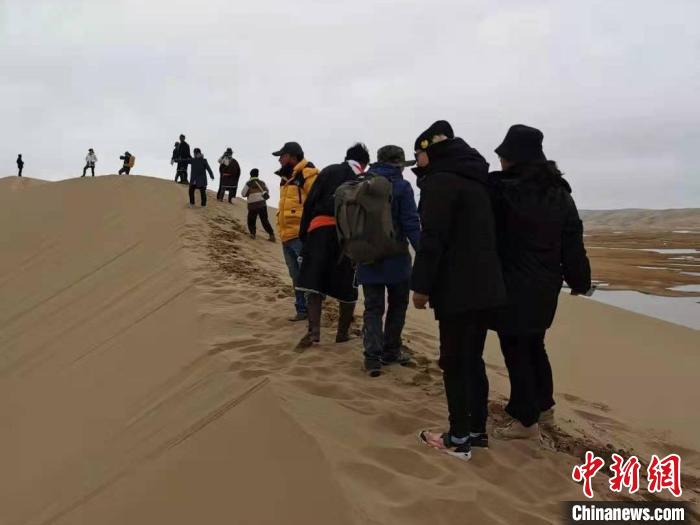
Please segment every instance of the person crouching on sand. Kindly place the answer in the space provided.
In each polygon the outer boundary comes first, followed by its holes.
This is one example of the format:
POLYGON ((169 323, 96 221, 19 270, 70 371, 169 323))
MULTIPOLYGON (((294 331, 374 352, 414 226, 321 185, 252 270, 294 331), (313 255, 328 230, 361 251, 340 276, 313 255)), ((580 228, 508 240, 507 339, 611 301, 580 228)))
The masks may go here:
POLYGON ((181 162, 191 165, 189 192, 189 207, 195 207, 195 190, 199 190, 201 199, 201 206, 206 208, 207 198, 206 190, 207 186, 207 172, 212 181, 214 178, 214 174, 207 160, 203 155, 199 148, 194 148, 194 158, 188 159, 181 159, 181 162))
POLYGON ((413 302, 416 308, 424 309, 429 302, 439 324, 440 349, 439 364, 442 370, 449 415, 449 430, 443 434, 425 430, 419 434, 425 444, 461 459, 470 459, 472 447, 488 446, 486 427, 489 386, 483 358, 483 353, 489 318, 493 309, 505 303, 505 290, 497 250, 494 220, 488 188, 488 164, 480 154, 460 138, 456 138, 448 121, 438 121, 419 136, 415 144, 418 184, 421 190, 420 211, 422 230, 416 254, 412 276, 413 302))
POLYGON ((339 317, 336 338, 337 343, 348 341, 358 293, 354 285, 355 272, 351 260, 342 254, 336 230, 335 213, 335 190, 346 181, 356 180, 369 164, 370 158, 366 146, 358 143, 347 150, 344 163, 327 166, 319 174, 304 205, 300 228, 300 237, 302 241, 301 264, 297 289, 306 293, 308 313, 308 331, 298 344, 298 348, 307 348, 320 342, 322 303, 327 295, 339 301, 339 317))
POLYGON ((547 160, 542 149, 543 135, 539 129, 517 124, 510 128, 503 142, 496 150, 503 170, 490 175, 500 257, 507 289, 508 303, 497 315, 494 323, 509 374, 511 390, 506 412, 512 418, 505 426, 494 430, 494 436, 503 439, 539 438, 539 423, 548 424, 553 421, 553 384, 552 371, 545 348, 545 333, 553 322, 563 278, 569 285, 573 294, 586 294, 591 287, 591 272, 583 241, 583 228, 568 182, 564 179, 555 162, 547 160))
POLYGON ((82 177, 85 177, 88 169, 90 169, 93 177, 95 176, 95 166, 98 159, 92 148, 90 148, 87 155, 85 159, 86 163, 84 167, 82 177))
POLYGON ((252 169, 250 173, 251 178, 246 183, 243 188, 241 193, 242 197, 247 198, 248 213, 247 222, 251 238, 256 239, 256 225, 257 219, 259 216, 263 227, 268 234, 271 242, 276 242, 274 231, 269 221, 266 201, 270 198, 268 186, 259 177, 259 169, 252 169))
POLYGON ((135 161, 135 157, 126 151, 124 155, 120 156, 120 160, 124 161, 123 162, 123 167, 119 170, 118 174, 120 175, 124 174, 129 175, 131 169, 134 165, 135 161))

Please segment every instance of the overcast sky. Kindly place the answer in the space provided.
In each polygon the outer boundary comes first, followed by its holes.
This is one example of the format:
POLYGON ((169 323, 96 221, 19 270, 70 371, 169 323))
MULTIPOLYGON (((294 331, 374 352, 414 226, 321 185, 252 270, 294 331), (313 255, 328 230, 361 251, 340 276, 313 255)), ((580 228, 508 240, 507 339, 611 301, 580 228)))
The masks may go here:
POLYGON ((374 155, 382 144, 397 143, 410 153, 416 136, 436 119, 449 119, 457 134, 482 152, 495 170, 499 162, 493 151, 511 124, 523 123, 543 129, 546 154, 565 170, 580 208, 662 207, 700 207, 700 174, 695 157, 700 145, 700 0, 512 1, 336 0, 200 0, 196 3, 171 0, 0 0, 0 175, 13 175, 17 152, 25 155, 25 175, 55 180, 80 175, 88 147, 94 147, 99 158, 97 173, 115 173, 121 165, 118 157, 126 148, 137 156, 136 173, 172 178, 170 155, 177 136, 184 131, 192 147, 200 147, 212 163, 231 145, 245 173, 257 166, 266 180, 275 184, 276 159, 269 154, 288 140, 300 141, 311 161, 320 166, 342 160, 345 149, 355 140, 365 141, 374 155))

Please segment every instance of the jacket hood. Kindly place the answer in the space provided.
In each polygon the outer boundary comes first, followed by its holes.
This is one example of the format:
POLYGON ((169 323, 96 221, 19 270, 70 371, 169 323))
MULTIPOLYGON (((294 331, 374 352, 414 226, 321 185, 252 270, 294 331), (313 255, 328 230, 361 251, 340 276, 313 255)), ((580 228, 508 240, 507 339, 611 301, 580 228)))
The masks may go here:
POLYGON ((376 163, 371 165, 368 171, 385 177, 393 182, 398 180, 402 180, 403 178, 402 172, 403 168, 392 164, 384 163, 376 163))
POLYGON ((493 172, 489 175, 492 180, 494 179, 506 184, 513 183, 527 184, 544 187, 548 186, 560 187, 565 189, 568 194, 572 193, 572 189, 569 183, 561 174, 553 161, 545 161, 544 163, 524 164, 517 164, 506 170, 493 172))
POLYGON ((453 138, 431 145, 427 151, 430 161, 429 165, 423 168, 413 168, 414 172, 420 180, 424 176, 439 172, 448 172, 486 184, 488 180, 488 172, 489 164, 478 151, 470 146, 462 138, 453 138))

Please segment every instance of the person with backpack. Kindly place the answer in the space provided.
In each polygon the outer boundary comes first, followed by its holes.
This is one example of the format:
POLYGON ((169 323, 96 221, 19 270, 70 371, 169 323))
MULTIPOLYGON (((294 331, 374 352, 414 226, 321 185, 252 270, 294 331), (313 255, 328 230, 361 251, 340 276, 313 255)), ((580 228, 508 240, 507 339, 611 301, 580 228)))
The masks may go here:
POLYGON ((568 183, 554 161, 548 161, 542 149, 543 133, 538 129, 523 125, 514 125, 508 131, 501 145, 496 149, 503 171, 490 173, 500 256, 508 297, 507 305, 498 314, 493 325, 498 334, 511 385, 510 398, 505 410, 512 419, 504 426, 494 430, 494 436, 503 439, 539 438, 539 423, 547 424, 553 422, 553 384, 552 371, 545 348, 545 333, 554 320, 563 279, 569 284, 573 295, 586 294, 591 288, 591 271, 583 240, 583 227, 568 183))
POLYGON ((86 163, 83 172, 82 177, 86 177, 86 170, 90 169, 94 178, 95 174, 95 166, 97 161, 97 157, 92 148, 90 148, 87 155, 85 159, 86 163))
POLYGON ((302 241, 301 264, 297 286, 297 290, 307 294, 308 319, 308 331, 298 344, 298 348, 308 348, 320 342, 322 303, 327 295, 339 301, 339 317, 335 342, 341 343, 349 340, 349 332, 358 295, 354 282, 355 273, 352 261, 342 252, 336 230, 335 205, 335 191, 344 183, 357 180, 358 176, 364 172, 370 161, 368 150, 364 144, 357 143, 347 150, 344 163, 327 166, 319 174, 304 205, 300 228, 300 237, 302 241))
POLYGON ((228 199, 229 204, 236 197, 241 171, 240 165, 233 156, 233 150, 229 146, 218 161, 219 165, 220 183, 217 195, 217 200, 223 201, 227 190, 229 192, 228 199))
POLYGON ((304 204, 319 172, 312 162, 305 159, 304 152, 301 146, 295 142, 286 142, 282 148, 271 155, 278 157, 281 169, 274 173, 280 177, 280 196, 277 215, 278 232, 281 239, 284 258, 286 264, 295 289, 295 305, 296 315, 289 320, 295 322, 306 320, 308 316, 305 295, 303 291, 296 290, 299 273, 299 259, 301 255, 302 243, 299 237, 299 231, 304 204))
MULTIPOLYGON (((387 145, 377 151, 377 163, 370 165, 368 176, 381 177, 389 181, 390 185, 382 204, 390 215, 391 227, 382 240, 373 241, 373 246, 398 242, 400 246, 398 254, 364 264, 359 264, 357 268, 357 283, 362 285, 365 305, 363 324, 364 368, 372 378, 380 375, 382 366, 394 363, 406 364, 411 360, 402 348, 402 334, 410 296, 411 258, 408 248, 409 242, 416 251, 420 235, 420 223, 412 186, 402 176, 403 168, 414 165, 415 161, 406 161, 404 150, 398 146, 387 145)), ((357 222, 365 227, 376 228, 382 223, 381 215, 366 216, 357 222)), ((349 232, 349 238, 363 238, 363 232, 349 232)), ((371 204, 360 205, 360 210, 373 210, 371 204)), ((368 195, 368 191, 361 194, 368 195)))
POLYGON ((449 416, 449 429, 441 434, 427 430, 420 433, 421 440, 428 445, 461 459, 470 459, 472 447, 489 445, 486 430, 489 385, 483 358, 483 353, 488 324, 494 309, 504 304, 506 295, 497 248, 494 220, 488 184, 488 164, 478 151, 456 136, 447 121, 437 121, 418 137, 415 143, 418 183, 421 193, 419 206, 422 228, 412 274, 413 303, 417 309, 425 309, 428 302, 439 324, 440 351, 439 364, 442 370, 449 416))
POLYGON ((126 151, 124 155, 120 156, 120 158, 123 162, 123 166, 118 173, 120 175, 125 174, 129 175, 131 169, 135 163, 135 156, 126 151))
POLYGON ((24 166, 24 162, 22 156, 22 154, 18 154, 18 156, 16 162, 18 169, 18 177, 22 177, 23 168, 24 166))
POLYGON ((201 206, 206 208, 207 200, 207 196, 206 192, 207 184, 207 172, 212 181, 215 178, 207 159, 203 155, 199 148, 194 148, 194 158, 183 161, 192 166, 189 188, 189 208, 195 207, 195 190, 199 190, 201 199, 201 206))
POLYGON ((256 226, 257 218, 259 217, 263 227, 269 236, 269 241, 276 242, 274 231, 269 221, 266 201, 270 198, 269 190, 266 184, 259 177, 259 170, 256 168, 251 170, 250 174, 251 178, 247 181, 242 190, 241 196, 247 199, 248 212, 247 223, 251 238, 256 239, 256 226))
POLYGON ((179 142, 176 142, 175 145, 171 160, 171 164, 176 163, 177 165, 175 178, 175 182, 178 182, 182 184, 188 184, 188 161, 192 159, 189 144, 185 141, 186 137, 182 133, 179 138, 179 142))

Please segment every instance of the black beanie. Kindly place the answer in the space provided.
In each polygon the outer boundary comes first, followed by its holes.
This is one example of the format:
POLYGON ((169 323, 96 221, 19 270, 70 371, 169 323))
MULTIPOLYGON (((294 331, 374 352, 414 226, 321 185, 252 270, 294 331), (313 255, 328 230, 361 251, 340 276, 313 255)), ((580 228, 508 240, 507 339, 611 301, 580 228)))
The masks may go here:
POLYGON ((256 168, 252 169, 251 168, 250 175, 252 177, 258 177, 259 173, 259 170, 256 168))
POLYGON ((448 139, 452 139, 455 137, 454 132, 448 121, 440 120, 434 123, 417 138, 414 145, 414 151, 418 151, 427 150, 432 145, 443 140, 442 137, 446 137, 448 139))
POLYGON ((363 165, 368 165, 370 162, 370 157, 369 152, 367 148, 364 144, 358 142, 351 147, 347 150, 345 160, 352 160, 357 162, 363 165))

